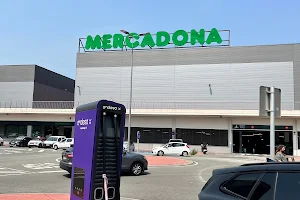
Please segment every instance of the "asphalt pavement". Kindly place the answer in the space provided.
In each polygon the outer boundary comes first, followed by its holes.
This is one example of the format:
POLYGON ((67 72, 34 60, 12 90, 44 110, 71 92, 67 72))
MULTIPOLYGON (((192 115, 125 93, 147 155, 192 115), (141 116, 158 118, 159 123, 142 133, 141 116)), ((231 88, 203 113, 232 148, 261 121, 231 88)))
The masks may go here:
MULTIPOLYGON (((244 163, 255 162, 253 159, 247 158, 232 157, 228 156, 226 157, 213 155, 205 155, 197 157, 187 157, 183 159, 194 161, 193 165, 183 166, 153 166, 143 175, 136 177, 125 174, 121 178, 121 196, 128 198, 146 200, 168 199, 177 200, 188 200, 197 199, 197 196, 203 186, 210 177, 213 169, 240 165, 244 163)), ((61 157, 61 150, 56 151, 51 149, 37 149, 0 147, 0 193, 69 193, 71 180, 69 174, 59 168, 59 161, 61 157)))

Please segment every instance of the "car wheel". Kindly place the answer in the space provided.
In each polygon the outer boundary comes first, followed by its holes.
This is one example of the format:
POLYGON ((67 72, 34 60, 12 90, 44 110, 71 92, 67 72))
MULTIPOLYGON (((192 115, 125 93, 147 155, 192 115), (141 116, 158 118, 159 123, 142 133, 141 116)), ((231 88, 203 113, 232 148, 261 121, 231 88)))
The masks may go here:
POLYGON ((58 146, 56 145, 53 146, 54 150, 58 150, 58 146))
POLYGON ((23 147, 23 146, 22 142, 20 145, 19 143, 19 147, 23 147))
POLYGON ((185 150, 182 154, 182 156, 188 156, 188 152, 186 151, 185 150))
POLYGON ((159 156, 163 156, 164 154, 164 152, 160 150, 161 151, 158 151, 157 155, 159 156))
POLYGON ((135 162, 131 167, 130 173, 131 172, 134 176, 136 176, 140 175, 143 171, 143 167, 141 163, 139 162, 135 162))
POLYGON ((40 143, 38 146, 38 148, 42 148, 42 144, 40 143))

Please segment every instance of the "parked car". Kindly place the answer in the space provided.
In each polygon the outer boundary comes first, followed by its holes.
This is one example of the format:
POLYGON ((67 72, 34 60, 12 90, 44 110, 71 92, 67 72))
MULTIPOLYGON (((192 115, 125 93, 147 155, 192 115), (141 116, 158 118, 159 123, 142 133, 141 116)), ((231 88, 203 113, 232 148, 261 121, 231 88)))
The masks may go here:
POLYGON ((35 139, 31 140, 28 142, 28 146, 29 148, 34 147, 42 148, 43 146, 43 142, 47 139, 43 137, 36 137, 35 139))
POLYGON ((66 138, 66 140, 62 140, 61 142, 57 142, 53 144, 53 149, 57 150, 60 149, 66 149, 70 147, 70 146, 74 144, 74 138, 66 138))
POLYGON ((64 136, 50 136, 48 139, 43 142, 43 147, 46 147, 44 148, 48 147, 52 148, 54 143, 59 142, 65 141, 66 139, 66 137, 64 136))
MULTIPOLYGON (((122 164, 122 172, 130 172, 132 175, 137 176, 141 174, 146 170, 148 170, 148 162, 145 156, 136 153, 123 151, 122 164)), ((60 168, 69 172, 70 174, 72 171, 72 167, 73 151, 73 147, 69 147, 66 151, 62 152, 62 158, 60 162, 60 168)))
MULTIPOLYGON (((129 142, 125 141, 123 143, 123 150, 127 151, 128 153, 128 143, 129 142)), ((134 152, 135 151, 135 147, 134 143, 130 142, 130 145, 129 149, 130 147, 130 152, 134 152)))
POLYGON ((264 163, 247 164, 237 167, 214 170, 211 177, 202 189, 198 196, 199 200, 238 200, 242 199, 255 200, 268 200, 297 199, 300 195, 299 185, 300 177, 300 162, 268 162, 264 163))
POLYGON ((4 145, 4 141, 0 136, 0 146, 3 146, 4 145))
POLYGON ((171 139, 170 138, 169 143, 174 142, 179 142, 183 143, 183 140, 181 139, 171 139))
POLYGON ((14 139, 9 142, 9 146, 12 147, 17 146, 22 147, 26 147, 28 146, 28 142, 32 139, 29 137, 24 136, 20 136, 14 139))
POLYGON ((175 155, 188 156, 190 154, 190 150, 188 145, 186 144, 188 143, 176 142, 170 142, 172 143, 168 143, 159 147, 156 147, 152 149, 152 154, 159 156, 168 155, 175 155))

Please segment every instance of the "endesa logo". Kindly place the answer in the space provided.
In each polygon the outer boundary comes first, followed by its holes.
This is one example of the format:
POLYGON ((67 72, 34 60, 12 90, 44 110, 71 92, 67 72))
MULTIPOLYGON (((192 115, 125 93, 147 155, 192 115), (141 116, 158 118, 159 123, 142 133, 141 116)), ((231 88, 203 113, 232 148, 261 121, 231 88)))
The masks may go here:
POLYGON ((81 119, 77 121, 77 126, 80 126, 81 131, 82 130, 86 130, 88 125, 92 124, 92 119, 81 119))
POLYGON ((104 111, 105 110, 109 110, 120 111, 121 109, 121 107, 112 106, 108 105, 110 106, 103 106, 104 111))

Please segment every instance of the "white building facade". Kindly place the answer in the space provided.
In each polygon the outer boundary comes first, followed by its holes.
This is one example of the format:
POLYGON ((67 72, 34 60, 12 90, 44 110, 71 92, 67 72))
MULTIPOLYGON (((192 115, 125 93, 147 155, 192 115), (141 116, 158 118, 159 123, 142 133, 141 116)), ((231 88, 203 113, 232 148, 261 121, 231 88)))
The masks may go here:
MULTIPOLYGON (((254 46, 244 47, 193 48, 155 49, 140 51, 134 51, 133 60, 133 109, 146 111, 132 117, 132 139, 136 140, 136 132, 141 131, 141 143, 152 145, 166 142, 172 137, 172 133, 192 145, 198 146, 203 143, 208 143, 211 149, 223 152, 269 153, 269 119, 258 118, 259 98, 259 86, 274 86, 282 90, 282 110, 290 111, 299 110, 300 104, 300 44, 294 44, 283 45, 254 46), (202 115, 203 111, 221 113, 218 115, 202 115), (147 112, 154 109, 157 115, 148 116, 147 112), (246 113, 253 112, 252 116, 247 114, 243 115, 241 111, 246 113), (239 110, 239 115, 229 115, 239 110), (163 111, 168 110, 168 114, 162 116, 163 111)), ((101 52, 77 53, 77 70, 75 94, 75 105, 78 105, 101 99, 113 100, 124 104, 128 109, 130 88, 131 51, 107 51, 101 52)), ((276 145, 284 143, 287 147, 287 153, 296 154, 298 150, 298 134, 297 117, 291 116, 276 120, 276 145)))

